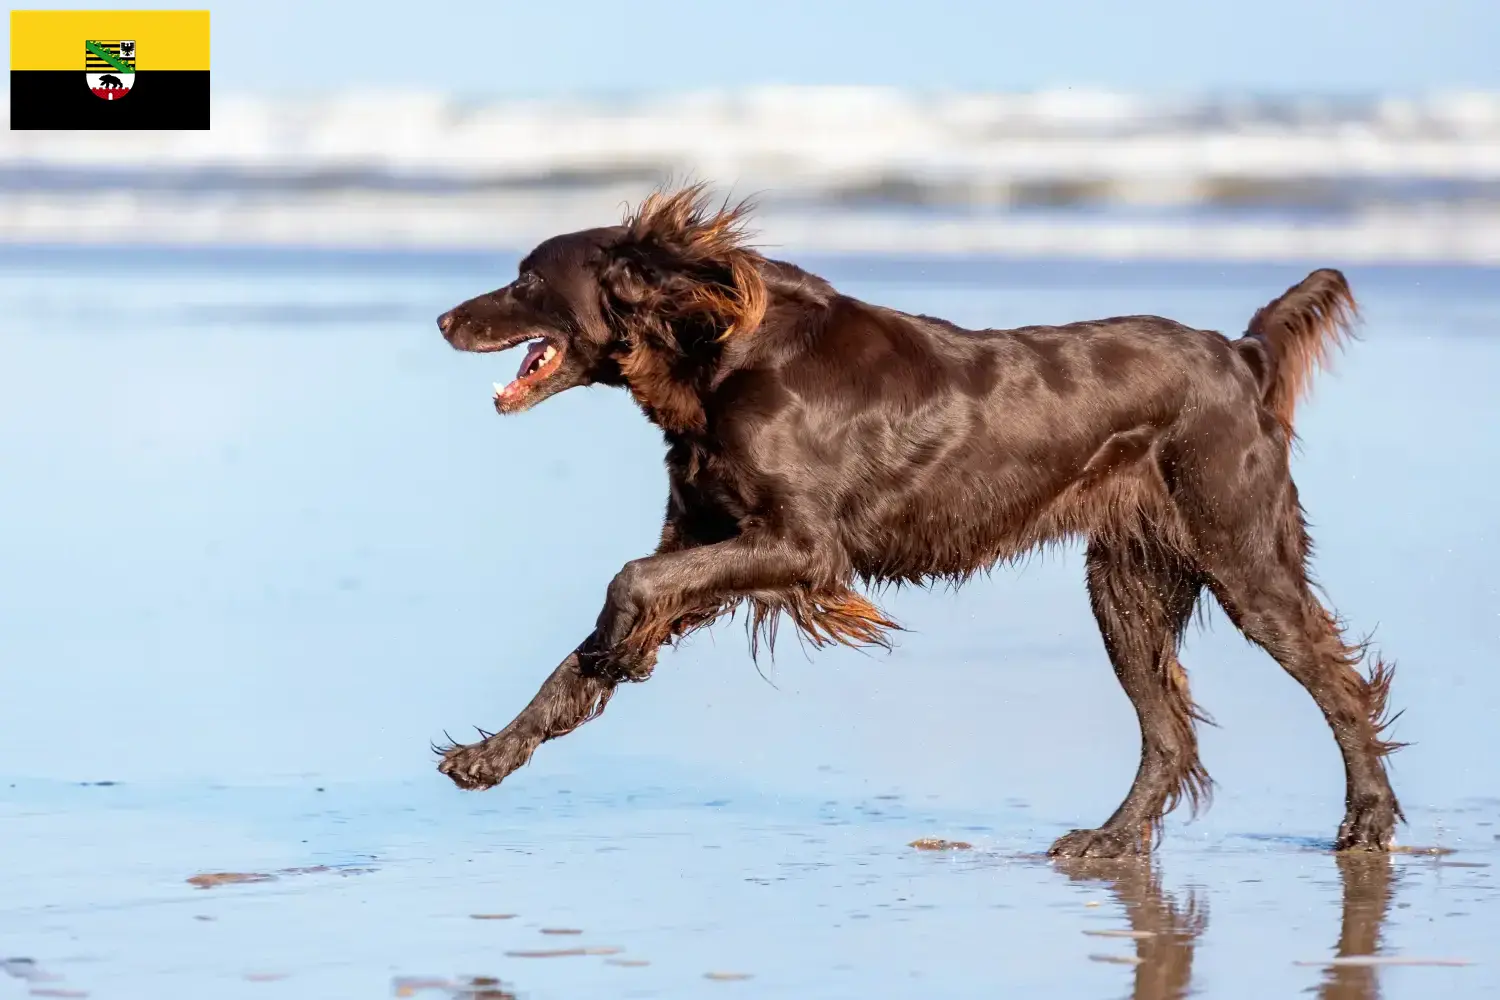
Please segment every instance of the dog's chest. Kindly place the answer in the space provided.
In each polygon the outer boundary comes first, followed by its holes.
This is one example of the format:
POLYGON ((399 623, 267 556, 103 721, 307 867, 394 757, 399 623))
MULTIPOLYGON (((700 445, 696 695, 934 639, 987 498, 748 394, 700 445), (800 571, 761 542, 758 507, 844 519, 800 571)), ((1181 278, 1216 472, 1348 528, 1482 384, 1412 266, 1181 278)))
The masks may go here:
POLYGON ((717 539, 730 537, 743 529, 755 511, 756 499, 745 489, 744 480, 723 463, 708 455, 694 454, 680 462, 669 459, 669 475, 674 507, 679 515, 693 530, 694 535, 707 539, 717 539))

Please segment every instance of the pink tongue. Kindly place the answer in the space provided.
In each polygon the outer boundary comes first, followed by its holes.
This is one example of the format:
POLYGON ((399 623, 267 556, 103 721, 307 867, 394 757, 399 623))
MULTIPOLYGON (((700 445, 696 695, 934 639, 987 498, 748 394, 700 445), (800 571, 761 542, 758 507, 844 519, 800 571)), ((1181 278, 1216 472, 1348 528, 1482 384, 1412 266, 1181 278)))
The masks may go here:
POLYGON ((517 376, 518 380, 525 377, 534 362, 544 354, 549 344, 546 340, 540 340, 532 344, 522 361, 517 376))

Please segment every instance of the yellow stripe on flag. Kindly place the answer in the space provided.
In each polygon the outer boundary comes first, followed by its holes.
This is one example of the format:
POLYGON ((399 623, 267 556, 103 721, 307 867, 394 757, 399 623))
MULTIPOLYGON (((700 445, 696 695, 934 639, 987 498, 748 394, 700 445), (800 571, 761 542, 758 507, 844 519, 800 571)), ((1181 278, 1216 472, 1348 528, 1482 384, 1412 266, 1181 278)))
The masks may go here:
POLYGON ((16 71, 84 71, 86 40, 134 40, 136 44, 136 70, 142 72, 157 70, 187 70, 206 71, 210 69, 210 12, 206 10, 86 10, 74 11, 12 10, 11 15, 11 70, 16 71))

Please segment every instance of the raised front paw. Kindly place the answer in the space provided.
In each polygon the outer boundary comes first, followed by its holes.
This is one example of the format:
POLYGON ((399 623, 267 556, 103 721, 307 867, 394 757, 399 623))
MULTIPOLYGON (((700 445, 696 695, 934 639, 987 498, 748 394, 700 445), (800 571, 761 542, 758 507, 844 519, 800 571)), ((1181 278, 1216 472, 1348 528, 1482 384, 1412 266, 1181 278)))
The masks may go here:
POLYGON ((503 731, 475 744, 453 746, 444 750, 438 769, 461 788, 473 790, 490 788, 527 763, 536 747, 536 743, 503 731))
POLYGON ((1072 831, 1060 838, 1049 848, 1048 855, 1055 858, 1123 858, 1143 855, 1149 852, 1149 845, 1138 835, 1117 830, 1103 829, 1083 829, 1072 831))

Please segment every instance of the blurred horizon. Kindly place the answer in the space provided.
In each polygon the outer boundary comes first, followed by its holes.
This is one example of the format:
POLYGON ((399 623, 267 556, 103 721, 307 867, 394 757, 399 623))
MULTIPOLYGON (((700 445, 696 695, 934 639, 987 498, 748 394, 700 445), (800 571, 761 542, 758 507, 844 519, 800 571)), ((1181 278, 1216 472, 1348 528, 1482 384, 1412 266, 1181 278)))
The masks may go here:
POLYGON ((1081 88, 937 95, 890 86, 762 86, 610 100, 569 98, 468 100, 418 92, 351 93, 323 98, 219 95, 208 132, 6 132, 0 138, 0 242, 12 245, 80 244, 392 249, 522 249, 558 232, 614 222, 622 209, 664 183, 699 179, 729 197, 757 196, 757 228, 772 245, 801 251, 1270 261, 1319 258, 1354 263, 1500 264, 1500 90, 1408 97, 1154 98, 1124 91, 1081 88))

